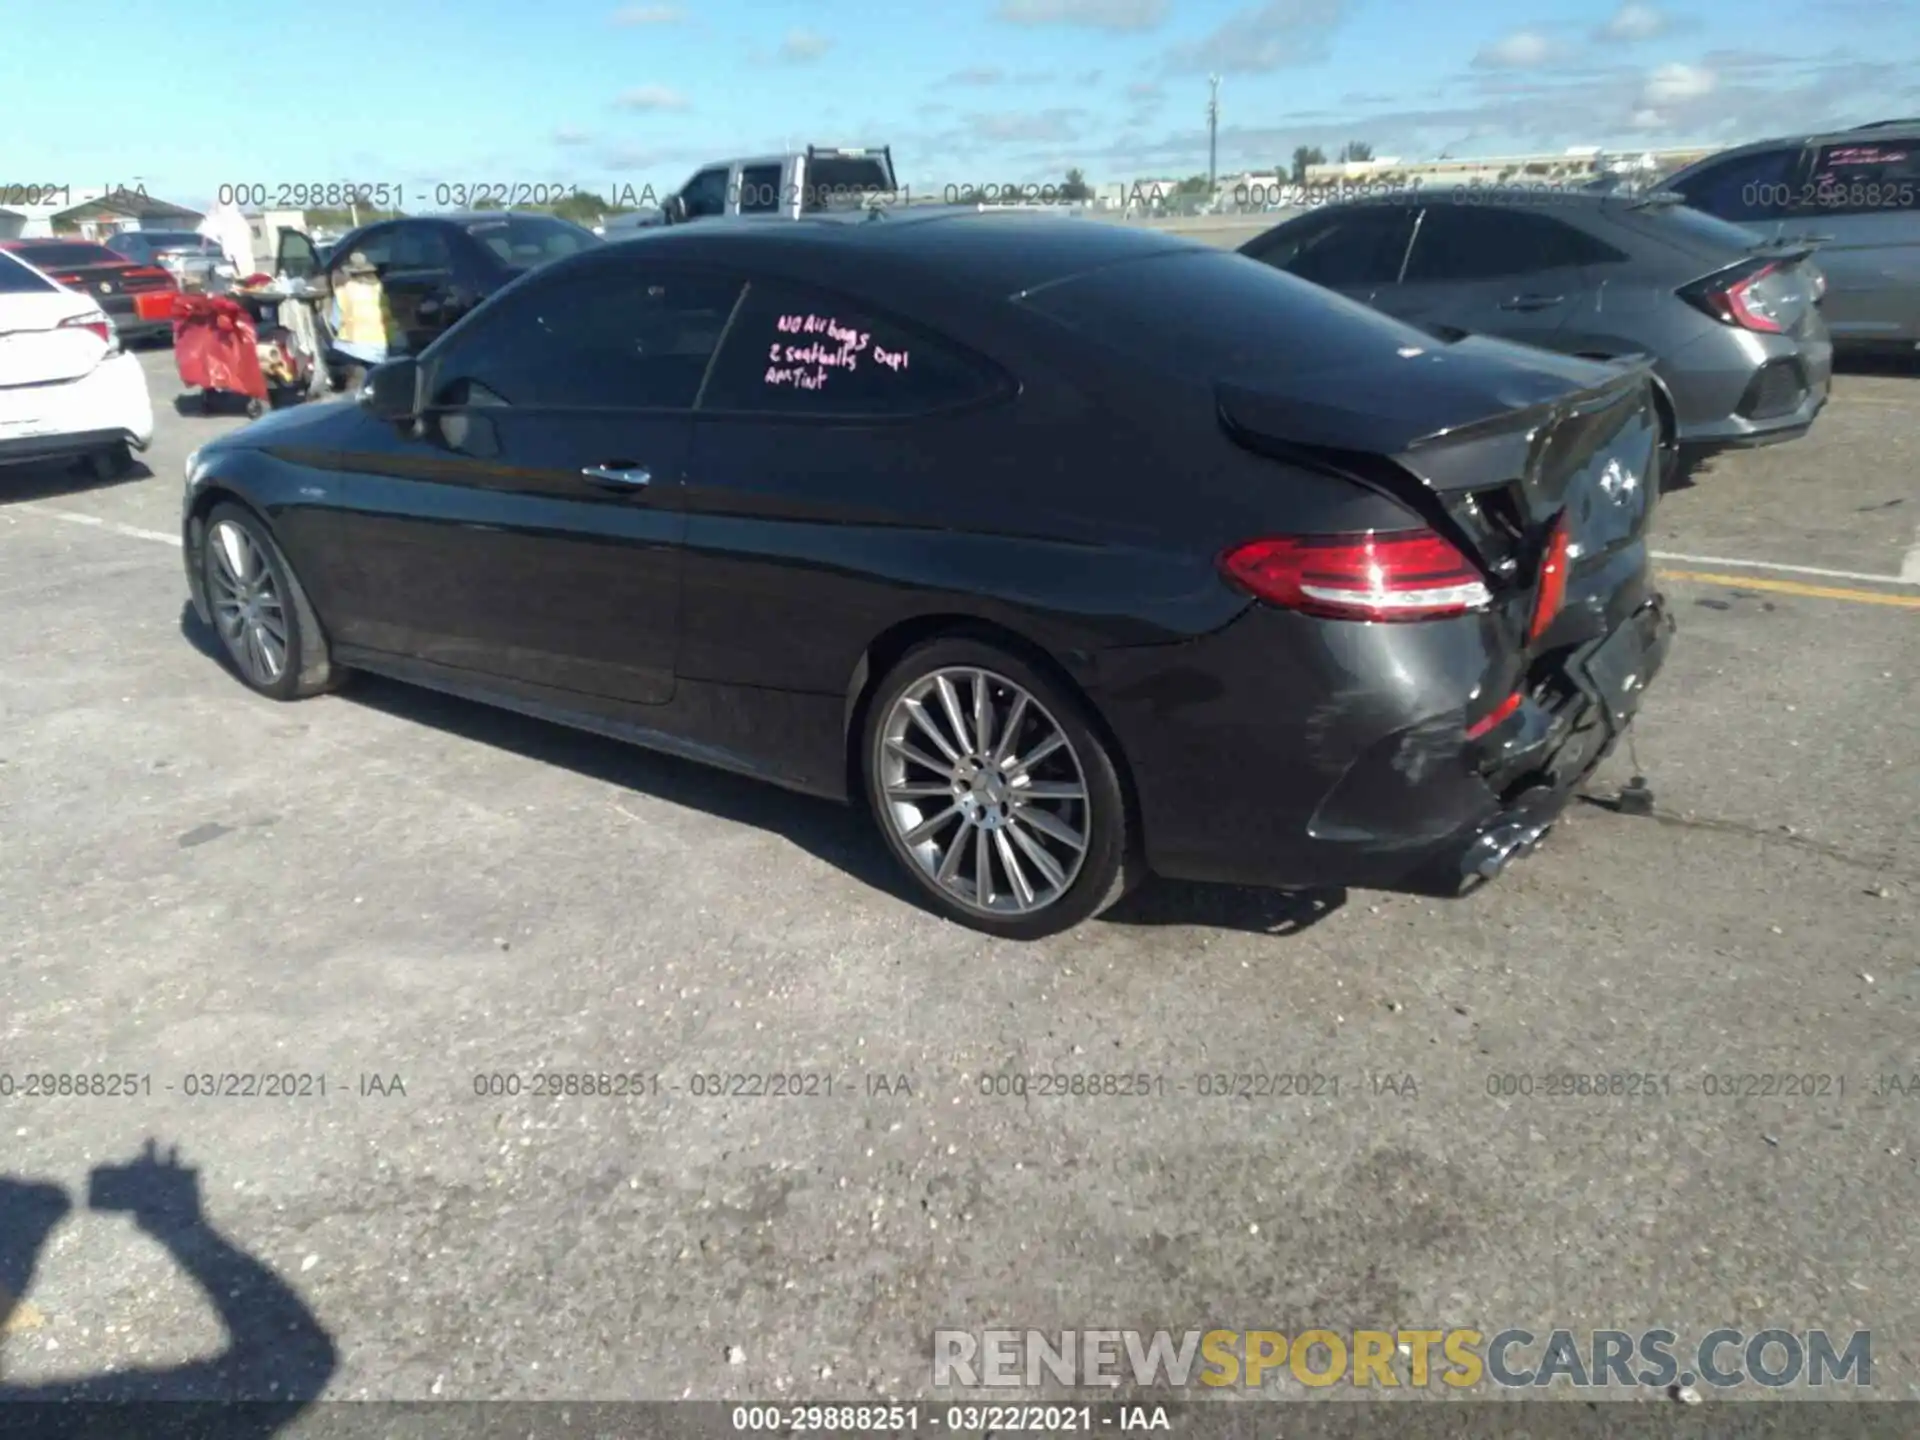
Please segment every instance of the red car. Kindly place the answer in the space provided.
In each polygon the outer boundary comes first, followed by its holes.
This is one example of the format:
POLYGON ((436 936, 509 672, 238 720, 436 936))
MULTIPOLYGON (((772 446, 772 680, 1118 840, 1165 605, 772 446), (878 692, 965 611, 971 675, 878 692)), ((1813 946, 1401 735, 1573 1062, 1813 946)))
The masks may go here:
POLYGON ((179 283, 164 269, 127 260, 101 244, 58 237, 0 241, 0 248, 20 257, 66 288, 88 296, 111 318, 122 342, 172 336, 172 307, 179 283))

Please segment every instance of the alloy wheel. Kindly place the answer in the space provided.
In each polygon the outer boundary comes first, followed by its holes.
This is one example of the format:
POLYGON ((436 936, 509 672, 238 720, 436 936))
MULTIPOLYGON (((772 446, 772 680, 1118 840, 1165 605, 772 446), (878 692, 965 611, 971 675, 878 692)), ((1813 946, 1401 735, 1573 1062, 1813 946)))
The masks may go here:
POLYGON ((213 561, 209 575, 213 615, 225 648, 250 682, 261 689, 275 684, 286 670, 288 649, 288 627, 282 598, 261 546, 241 525, 223 519, 213 526, 206 542, 213 561))
POLYGON ((1073 885, 1085 861, 1091 836, 1089 790, 1079 756, 1062 725, 1031 692, 1001 675, 976 667, 946 667, 921 675, 894 700, 879 731, 875 759, 881 815, 900 845, 949 899, 969 911, 999 916, 1032 915, 1056 903, 1073 885))

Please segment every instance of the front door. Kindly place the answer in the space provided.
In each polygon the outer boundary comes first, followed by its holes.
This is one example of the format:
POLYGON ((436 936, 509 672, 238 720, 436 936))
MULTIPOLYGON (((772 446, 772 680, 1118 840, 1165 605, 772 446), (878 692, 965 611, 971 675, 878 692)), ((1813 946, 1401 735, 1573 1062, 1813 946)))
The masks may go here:
POLYGON ((342 641, 528 686, 636 705, 660 705, 673 697, 684 514, 680 501, 690 437, 689 413, 739 287, 731 281, 666 273, 617 256, 554 279, 533 282, 421 359, 427 410, 417 427, 383 426, 369 419, 347 464, 352 471, 355 579, 339 625, 342 641))
MULTIPOLYGON (((674 694, 673 651, 678 626, 680 543, 685 524, 677 499, 689 438, 689 422, 679 416, 629 417, 478 403, 437 406, 413 435, 368 420, 359 443, 343 460, 352 499, 349 593, 335 626, 342 642, 533 687, 637 705, 663 704, 674 694), (628 477, 614 480, 588 475, 596 469, 628 477)), ((480 391, 450 391, 447 398, 478 401, 480 391)))
POLYGON ((1548 348, 1585 301, 1589 283, 1582 266, 1586 236, 1540 210, 1498 208, 1459 202, 1429 205, 1420 217, 1402 280, 1378 290, 1373 303, 1396 317, 1445 337, 1484 334, 1548 348))

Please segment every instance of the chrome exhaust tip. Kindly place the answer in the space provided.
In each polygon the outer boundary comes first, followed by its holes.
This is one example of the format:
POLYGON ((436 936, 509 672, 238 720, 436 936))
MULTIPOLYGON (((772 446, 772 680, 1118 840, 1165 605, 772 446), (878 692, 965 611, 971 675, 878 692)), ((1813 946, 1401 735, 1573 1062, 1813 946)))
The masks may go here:
POLYGON ((1539 792, 1533 796, 1537 806, 1530 809, 1526 797, 1503 819, 1493 823, 1477 837, 1462 858, 1462 878, 1483 883, 1493 880, 1515 860, 1531 855, 1554 825, 1558 813, 1541 814, 1537 807, 1554 799, 1551 792, 1539 792))

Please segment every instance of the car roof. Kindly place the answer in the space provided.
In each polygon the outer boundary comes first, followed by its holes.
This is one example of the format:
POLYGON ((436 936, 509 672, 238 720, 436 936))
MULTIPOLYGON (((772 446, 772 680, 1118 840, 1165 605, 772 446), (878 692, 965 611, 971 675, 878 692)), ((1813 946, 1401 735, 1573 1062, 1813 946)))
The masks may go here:
POLYGON ((858 254, 871 260, 892 260, 910 268, 937 272, 941 279, 974 290, 1006 297, 1111 264, 1178 252, 1229 253, 1188 238, 1134 226, 1048 212, 929 206, 922 211, 909 209, 833 210, 797 217, 712 217, 690 224, 648 229, 610 242, 602 253, 640 253, 635 247, 655 247, 661 254, 752 264, 783 255, 796 257, 858 254))
POLYGON ((1920 141, 1920 118, 1879 121, 1852 127, 1799 132, 1746 142, 1717 151, 1685 167, 1677 175, 1703 168, 1717 161, 1782 147, 1802 147, 1814 143, 1828 144, 1852 141, 1867 145, 1882 140, 1903 141, 1920 141))
POLYGON ((0 247, 9 250, 17 250, 48 245, 81 246, 104 250, 109 248, 102 243, 78 237, 52 236, 41 236, 0 240, 0 247))

